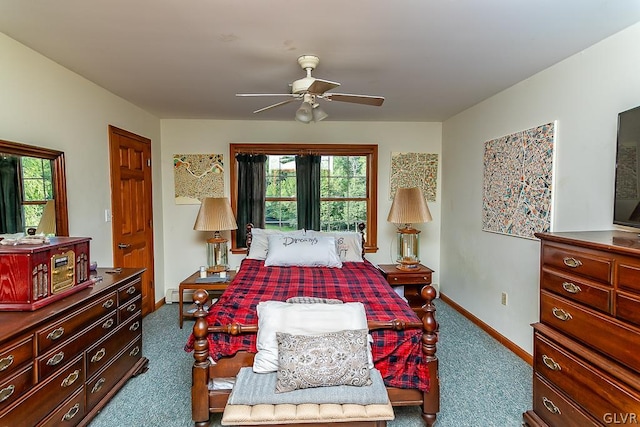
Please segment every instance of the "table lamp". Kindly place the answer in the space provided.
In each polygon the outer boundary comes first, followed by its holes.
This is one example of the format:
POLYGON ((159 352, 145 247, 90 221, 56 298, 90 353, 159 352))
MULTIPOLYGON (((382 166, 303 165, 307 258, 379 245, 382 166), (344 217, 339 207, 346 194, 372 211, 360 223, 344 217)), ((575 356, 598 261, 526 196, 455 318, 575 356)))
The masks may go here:
POLYGON ((419 235, 420 231, 412 227, 411 223, 422 223, 431 221, 432 218, 424 196, 420 188, 415 187, 413 188, 398 188, 395 195, 387 220, 389 222, 398 224, 397 235, 397 268, 401 270, 410 270, 418 268, 420 261, 418 257, 419 247, 419 235))
POLYGON ((194 230, 203 231, 214 231, 214 237, 207 240, 207 259, 209 272, 219 272, 228 270, 228 250, 227 245, 228 239, 221 236, 220 231, 237 229, 237 225, 230 205, 227 198, 210 198, 208 197, 203 199, 194 226, 194 230))

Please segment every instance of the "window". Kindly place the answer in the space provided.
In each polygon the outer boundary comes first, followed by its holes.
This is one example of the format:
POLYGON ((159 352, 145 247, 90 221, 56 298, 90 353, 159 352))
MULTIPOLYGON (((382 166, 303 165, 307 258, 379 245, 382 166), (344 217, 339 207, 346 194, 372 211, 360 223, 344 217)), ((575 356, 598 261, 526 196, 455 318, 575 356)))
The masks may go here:
MULTIPOLYGON (((266 166, 265 201, 264 212, 265 228, 278 228, 284 230, 298 229, 297 201, 296 196, 296 155, 312 154, 321 156, 320 165, 320 230, 357 230, 358 223, 365 223, 366 243, 366 251, 371 252, 376 251, 377 195, 377 145, 301 144, 230 144, 231 205, 236 213, 238 191, 236 154, 263 154, 267 156, 266 166)), ((237 247, 234 235, 233 253, 241 253, 245 249, 237 247)))

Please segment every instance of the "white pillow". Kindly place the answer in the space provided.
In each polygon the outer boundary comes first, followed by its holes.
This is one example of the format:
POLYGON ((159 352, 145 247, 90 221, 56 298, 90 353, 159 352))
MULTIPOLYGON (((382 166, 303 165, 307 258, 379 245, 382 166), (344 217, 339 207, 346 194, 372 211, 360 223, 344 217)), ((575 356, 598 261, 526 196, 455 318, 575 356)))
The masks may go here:
POLYGON ((335 241, 334 237, 301 235, 268 235, 268 250, 264 265, 267 266, 278 266, 287 267, 292 266, 315 267, 329 267, 342 268, 342 263, 336 251, 335 241))
POLYGON ((309 230, 305 233, 308 235, 330 236, 335 238, 336 249, 342 262, 364 262, 362 255, 362 236, 360 232, 346 231, 324 232, 309 230))
MULTIPOLYGON (((353 302, 341 304, 294 304, 278 301, 264 301, 257 304, 258 329, 256 346, 258 350, 254 359, 253 370, 258 373, 275 372, 278 368, 278 348, 276 332, 283 332, 296 335, 310 335, 341 331, 347 329, 368 329, 364 305, 359 302, 353 302)), ((371 350, 369 345, 368 352, 368 360, 369 368, 373 368, 371 350)))
POLYGON ((285 232, 277 229, 270 229, 252 228, 251 233, 252 239, 247 258, 252 259, 262 260, 266 259, 268 248, 268 235, 282 235, 280 234, 293 235, 304 235, 305 231, 304 230, 290 231, 285 232))

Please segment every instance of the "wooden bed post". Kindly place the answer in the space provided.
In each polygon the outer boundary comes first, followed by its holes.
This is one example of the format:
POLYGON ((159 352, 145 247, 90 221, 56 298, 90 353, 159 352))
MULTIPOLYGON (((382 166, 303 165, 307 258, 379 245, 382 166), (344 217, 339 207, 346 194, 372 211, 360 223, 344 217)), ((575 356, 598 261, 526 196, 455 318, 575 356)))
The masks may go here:
POLYGON ((192 386, 191 390, 192 410, 192 418, 196 427, 208 427, 210 423, 210 417, 208 397, 209 369, 210 364, 209 359, 209 346, 207 338, 208 333, 207 331, 208 327, 206 319, 207 311, 203 308, 209 298, 208 294, 205 290, 199 289, 193 293, 193 299, 197 308, 194 314, 195 322, 193 329, 193 334, 195 338, 194 345, 194 362, 192 370, 192 386))
POLYGON ((434 394, 429 398, 425 395, 423 400, 422 417, 426 424, 430 427, 434 425, 439 408, 440 396, 438 365, 438 359, 436 355, 438 338, 437 334, 438 330, 438 324, 435 317, 436 308, 433 302, 437 295, 435 288, 430 285, 425 285, 421 291, 421 296, 426 303, 421 307, 425 314, 422 319, 423 325, 422 348, 429 370, 429 380, 430 388, 428 394, 434 394))

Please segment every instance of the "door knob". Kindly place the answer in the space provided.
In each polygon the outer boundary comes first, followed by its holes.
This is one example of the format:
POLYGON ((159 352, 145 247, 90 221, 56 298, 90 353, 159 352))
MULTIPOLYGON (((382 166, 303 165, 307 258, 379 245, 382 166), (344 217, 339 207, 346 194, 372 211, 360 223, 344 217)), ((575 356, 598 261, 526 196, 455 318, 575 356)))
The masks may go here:
POLYGON ((119 249, 126 249, 130 247, 131 245, 129 244, 119 243, 118 246, 119 249))

